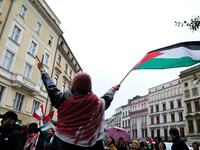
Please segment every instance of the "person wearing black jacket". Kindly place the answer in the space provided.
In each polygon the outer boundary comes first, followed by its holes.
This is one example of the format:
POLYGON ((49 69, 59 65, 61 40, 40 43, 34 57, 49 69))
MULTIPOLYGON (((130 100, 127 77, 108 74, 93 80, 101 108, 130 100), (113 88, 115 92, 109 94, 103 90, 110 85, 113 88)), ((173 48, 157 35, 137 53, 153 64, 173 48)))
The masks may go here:
POLYGON ((18 117, 16 113, 12 111, 9 111, 4 114, 5 115, 0 115, 0 118, 4 118, 1 120, 0 133, 0 150, 21 150, 23 149, 22 138, 20 133, 21 129, 20 125, 16 124, 15 124, 18 119, 18 117))
POLYGON ((188 146, 180 139, 179 133, 178 129, 174 128, 171 128, 169 131, 170 137, 171 135, 173 146, 172 144, 171 150, 189 150, 188 146))

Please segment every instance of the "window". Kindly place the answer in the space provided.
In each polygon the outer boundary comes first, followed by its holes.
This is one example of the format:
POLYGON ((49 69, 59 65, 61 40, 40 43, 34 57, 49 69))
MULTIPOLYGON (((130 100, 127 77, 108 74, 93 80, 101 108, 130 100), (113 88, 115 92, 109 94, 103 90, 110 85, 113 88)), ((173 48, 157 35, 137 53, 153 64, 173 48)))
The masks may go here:
POLYGON ((19 93, 16 93, 13 106, 13 109, 18 111, 22 111, 22 109, 24 101, 25 96, 19 93))
POLYGON ((3 0, 0 0, 0 8, 2 6, 3 0))
POLYGON ((170 108, 173 109, 174 109, 174 104, 172 100, 170 103, 170 108))
POLYGON ((44 84, 43 83, 41 76, 40 77, 39 81, 40 89, 42 89, 44 84))
POLYGON ((25 65, 24 74, 22 75, 26 78, 29 78, 30 77, 31 67, 30 65, 26 64, 25 65))
POLYGON ((181 108, 182 107, 181 102, 181 100, 178 100, 177 103, 178 104, 178 108, 181 108))
POLYGON ((180 86, 179 89, 179 94, 182 94, 182 90, 180 86))
POLYGON ((142 110, 143 108, 143 103, 142 105, 142 110))
POLYGON ((163 115, 163 122, 166 123, 167 123, 167 119, 166 115, 163 115))
POLYGON ((188 121, 189 132, 194 132, 193 125, 193 121, 188 121))
POLYGON ((168 138, 168 134, 167 129, 164 129, 164 140, 166 140, 167 142, 168 138))
POLYGON ((146 107, 146 103, 144 103, 144 110, 146 107))
POLYGON ((62 91, 64 94, 65 90, 65 87, 66 83, 64 82, 63 81, 62 87, 62 91))
POLYGON ((130 127, 130 119, 128 119, 128 127, 130 127))
POLYGON ((142 125, 144 122, 144 117, 142 115, 142 125))
POLYGON ((132 110, 134 113, 134 107, 133 105, 132 110))
POLYGON ((50 103, 49 112, 50 114, 53 110, 53 106, 52 103, 50 103))
POLYGON ((22 4, 19 14, 23 19, 25 19, 26 11, 27 13, 27 8, 23 5, 22 4))
POLYGON ((186 104, 187 108, 187 113, 190 113, 191 111, 191 104, 189 103, 186 104))
POLYGON ((155 100, 157 100, 157 94, 155 94, 155 100))
POLYGON ((54 79, 54 83, 57 87, 58 79, 58 75, 56 73, 54 79))
POLYGON ((151 130, 151 137, 154 138, 154 130, 151 130))
POLYGON ((4 57, 2 65, 3 68, 7 70, 10 70, 11 64, 13 60, 13 56, 14 56, 12 53, 7 50, 4 57))
POLYGON ((185 93, 185 97, 190 97, 190 95, 189 90, 186 90, 185 93))
POLYGON ((156 105, 156 112, 159 112, 159 105, 156 105))
POLYGON ((163 91, 161 94, 161 98, 163 99, 164 98, 163 91))
POLYGON ((67 73, 68 69, 68 64, 65 64, 65 71, 64 69, 65 73, 67 73))
POLYGON ((135 106, 135 111, 137 111, 137 106, 135 106))
POLYGON ((185 137, 184 131, 184 127, 181 127, 180 130, 180 137, 185 137))
POLYGON ((153 106, 150 107, 151 113, 153 113, 153 106))
POLYGON ((40 104, 40 102, 35 100, 34 99, 32 107, 31 114, 35 114, 33 113, 39 108, 40 104))
POLYGON ((122 127, 124 127, 124 121, 122 121, 122 127))
POLYGON ((172 88, 171 92, 171 96, 174 96, 174 90, 172 88))
POLYGON ((15 41, 16 42, 18 42, 19 37, 21 30, 16 26, 15 25, 12 33, 11 38, 11 39, 15 41))
POLYGON ((146 125, 147 120, 147 116, 145 114, 145 120, 144 121, 146 125))
POLYGON ((176 87, 175 90, 175 95, 178 95, 178 91, 176 87))
POLYGON ((52 46, 53 40, 53 38, 50 34, 48 43, 51 47, 52 46))
POLYGON ((151 124, 154 124, 154 117, 151 117, 151 124))
POLYGON ((46 53, 45 52, 43 63, 47 66, 48 66, 49 58, 50 56, 46 53))
POLYGON ((127 110, 125 113, 127 117, 127 110))
POLYGON ((188 85, 187 81, 185 84, 184 82, 184 86, 187 87, 188 85))
POLYGON ((157 124, 161 123, 160 122, 159 116, 156 117, 157 121, 157 124))
POLYGON ((183 115, 181 111, 179 114, 179 121, 183 121, 183 115))
POLYGON ((35 31, 39 34, 40 34, 42 26, 38 21, 36 27, 35 31))
POLYGON ((69 76, 71 79, 72 75, 72 70, 70 69, 69 76))
POLYGON ((165 98, 167 98, 167 92, 165 90, 164 94, 165 92, 165 98))
POLYGON ((171 114, 171 122, 175 122, 174 114, 171 114))
POLYGON ((5 86, 4 88, 1 84, 0 86, 0 104, 2 102, 3 94, 5 90, 5 86))
POLYGON ((149 100, 151 103, 151 96, 149 96, 149 100))
POLYGON ((135 117, 135 125, 137 125, 137 117, 135 117))
POLYGON ((37 44, 36 43, 32 41, 31 44, 29 51, 30 54, 34 56, 35 54, 35 52, 37 44))
POLYGON ((154 96, 153 94, 152 99, 154 102, 154 96))
POLYGON ((168 89, 168 97, 170 97, 170 91, 168 89))
POLYGON ((158 99, 160 99, 160 92, 158 95, 158 99))
POLYGON ((193 95, 197 95, 198 94, 198 90, 199 89, 195 88, 193 90, 192 88, 193 95))
POLYGON ((166 104, 165 103, 161 104, 163 105, 163 111, 167 110, 166 109, 166 104))
POLYGON ((195 111, 199 111, 200 109, 199 105, 199 101, 196 101, 195 104, 195 111))
POLYGON ((196 120, 197 124, 197 131, 200 132, 200 120, 196 120))
POLYGON ((157 136, 160 137, 160 129, 157 129, 157 136))
POLYGON ((132 123, 134 126, 134 118, 131 120, 133 121, 132 123))
POLYGON ((60 65, 61 65, 61 55, 58 55, 57 63, 60 65))

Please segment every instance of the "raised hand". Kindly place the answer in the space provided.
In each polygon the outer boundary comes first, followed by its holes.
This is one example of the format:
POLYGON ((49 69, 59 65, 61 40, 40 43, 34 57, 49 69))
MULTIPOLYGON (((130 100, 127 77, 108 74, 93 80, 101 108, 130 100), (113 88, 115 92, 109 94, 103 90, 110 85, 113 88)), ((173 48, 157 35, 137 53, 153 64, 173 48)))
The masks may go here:
POLYGON ((44 58, 44 54, 42 57, 41 62, 37 55, 36 54, 36 57, 38 61, 37 66, 40 71, 43 70, 44 70, 43 60, 44 58))

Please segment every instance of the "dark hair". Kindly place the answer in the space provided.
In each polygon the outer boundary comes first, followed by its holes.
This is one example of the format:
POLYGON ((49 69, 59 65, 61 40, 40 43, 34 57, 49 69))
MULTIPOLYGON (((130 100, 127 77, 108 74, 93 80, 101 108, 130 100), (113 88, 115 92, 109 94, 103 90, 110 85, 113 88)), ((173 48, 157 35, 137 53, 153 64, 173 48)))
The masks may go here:
POLYGON ((145 147, 145 145, 143 141, 140 142, 140 147, 145 147))
POLYGON ((172 128, 169 130, 169 134, 171 134, 175 136, 175 137, 179 137, 179 132, 177 128, 172 128))
POLYGON ((107 139, 110 138, 112 139, 111 145, 112 144, 116 143, 115 142, 115 140, 111 137, 107 137, 107 139))
POLYGON ((53 128, 49 128, 49 129, 46 130, 48 131, 50 129, 54 132, 53 133, 55 132, 53 128))
POLYGON ((198 150, 199 150, 199 146, 200 146, 199 142, 194 142, 193 141, 192 146, 195 145, 197 145, 198 150))
POLYGON ((124 147, 125 145, 126 144, 122 145, 121 146, 120 141, 124 138, 120 137, 117 142, 116 145, 116 147, 122 147, 120 146, 124 147))

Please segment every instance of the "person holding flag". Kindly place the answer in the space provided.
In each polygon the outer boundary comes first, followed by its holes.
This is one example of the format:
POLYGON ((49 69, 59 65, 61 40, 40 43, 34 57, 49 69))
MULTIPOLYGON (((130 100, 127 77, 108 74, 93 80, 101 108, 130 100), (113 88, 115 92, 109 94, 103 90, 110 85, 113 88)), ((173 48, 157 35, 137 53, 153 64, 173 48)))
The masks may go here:
POLYGON ((53 142, 50 150, 64 149, 71 150, 104 150, 102 141, 105 119, 104 113, 106 109, 110 106, 110 104, 114 97, 115 91, 118 91, 120 87, 120 84, 115 85, 110 89, 99 99, 95 94, 92 93, 92 83, 90 75, 84 72, 80 72, 75 75, 72 81, 71 87, 71 91, 66 91, 63 93, 58 89, 47 72, 44 69, 43 62, 44 56, 43 54, 41 62, 37 56, 36 57, 39 62, 37 65, 39 70, 40 70, 42 79, 44 84, 46 88, 52 104, 58 111, 58 119, 53 142))

